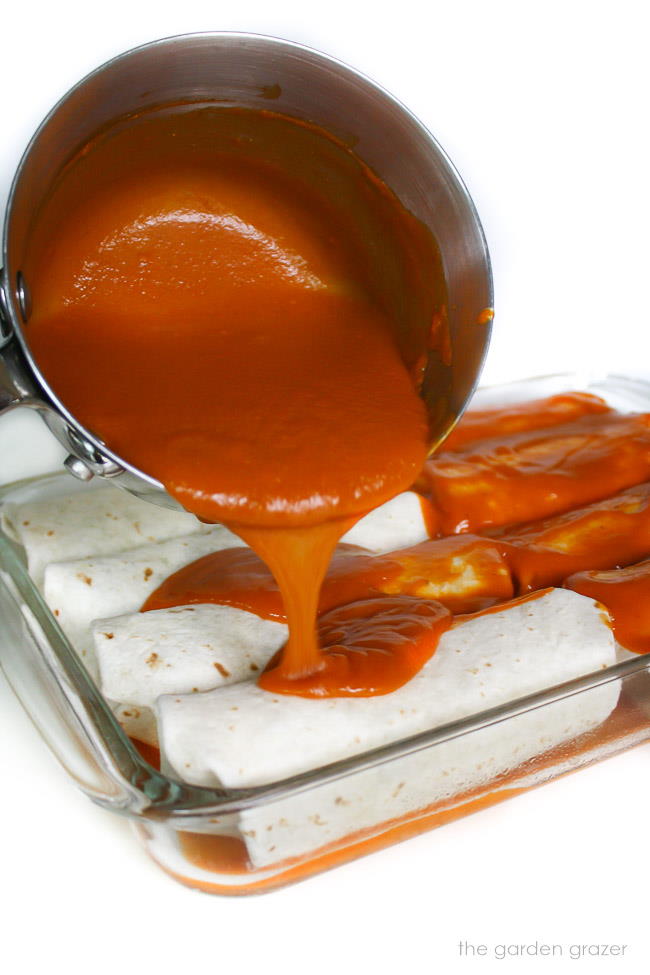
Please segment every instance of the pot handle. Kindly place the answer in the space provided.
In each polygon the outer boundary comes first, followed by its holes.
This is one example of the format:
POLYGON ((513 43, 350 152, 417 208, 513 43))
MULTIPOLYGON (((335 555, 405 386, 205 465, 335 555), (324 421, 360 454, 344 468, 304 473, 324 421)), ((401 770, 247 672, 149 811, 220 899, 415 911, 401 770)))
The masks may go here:
POLYGON ((36 406, 39 398, 34 385, 30 378, 27 364, 15 338, 5 339, 4 347, 0 343, 0 415, 18 406, 36 406))
POLYGON ((38 406, 41 399, 31 375, 31 371, 13 331, 7 305, 4 276, 2 269, 0 269, 0 415, 18 406, 38 406))

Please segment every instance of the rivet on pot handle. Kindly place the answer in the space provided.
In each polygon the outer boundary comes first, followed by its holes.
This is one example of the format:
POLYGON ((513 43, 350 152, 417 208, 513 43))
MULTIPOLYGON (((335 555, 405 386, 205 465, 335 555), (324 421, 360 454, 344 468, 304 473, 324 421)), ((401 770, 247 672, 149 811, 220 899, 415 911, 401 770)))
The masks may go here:
POLYGON ((2 284, 0 282, 0 415, 5 412, 20 405, 31 406, 40 398, 29 377, 29 371, 26 367, 22 353, 12 333, 9 318, 6 312, 6 298, 2 284))

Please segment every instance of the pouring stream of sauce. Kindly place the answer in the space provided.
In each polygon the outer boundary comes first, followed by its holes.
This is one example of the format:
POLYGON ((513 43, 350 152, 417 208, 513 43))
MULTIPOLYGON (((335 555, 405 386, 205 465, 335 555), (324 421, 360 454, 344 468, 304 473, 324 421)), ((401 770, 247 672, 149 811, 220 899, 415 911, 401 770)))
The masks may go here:
MULTIPOLYGON (((431 237, 348 149, 314 127, 265 112, 215 108, 156 115, 104 132, 70 164, 38 222, 32 249, 33 314, 26 332, 40 369, 71 413, 127 461, 161 481, 181 505, 205 521, 224 523, 242 537, 268 565, 281 592, 291 634, 273 678, 287 690, 327 665, 316 639, 316 615, 320 586, 338 539, 359 517, 412 484, 425 461, 431 434, 426 409, 416 389, 436 294, 443 289, 431 237), (425 288, 418 277, 424 264, 434 282, 425 288)), ((429 614, 431 632, 438 632, 443 614, 429 614)), ((337 694, 336 675, 326 685, 337 694)))

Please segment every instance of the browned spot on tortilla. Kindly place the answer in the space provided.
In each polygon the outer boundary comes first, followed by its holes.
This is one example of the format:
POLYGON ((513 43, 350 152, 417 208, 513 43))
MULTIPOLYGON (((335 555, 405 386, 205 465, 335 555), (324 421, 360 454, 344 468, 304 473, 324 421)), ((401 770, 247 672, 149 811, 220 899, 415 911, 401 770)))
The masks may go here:
POLYGON ((214 662, 213 666, 218 670, 222 677, 227 678, 231 676, 231 673, 219 662, 214 662))

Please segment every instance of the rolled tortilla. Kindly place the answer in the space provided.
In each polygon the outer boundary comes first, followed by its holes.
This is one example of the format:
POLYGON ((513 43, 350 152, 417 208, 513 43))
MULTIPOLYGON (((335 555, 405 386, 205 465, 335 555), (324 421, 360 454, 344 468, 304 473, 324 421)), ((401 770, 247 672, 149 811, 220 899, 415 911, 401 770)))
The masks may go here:
POLYGON ((511 571, 507 561, 507 547, 490 539, 464 534, 425 542, 413 547, 391 553, 391 557, 400 566, 396 574, 388 574, 378 587, 385 595, 402 594, 438 600, 456 614, 478 611, 496 602, 508 600, 515 594, 511 571))
POLYGON ((645 560, 630 566, 606 571, 584 571, 573 574, 563 583, 566 587, 596 600, 608 609, 612 622, 614 633, 622 647, 637 653, 650 653, 650 560, 645 560))
POLYGON ((341 538, 341 542, 358 546, 376 553, 386 553, 398 548, 405 548, 427 540, 436 528, 437 516, 432 504, 425 498, 411 490, 398 495, 365 516, 348 532, 341 538))
POLYGON ((131 738, 155 747, 158 746, 157 724, 155 713, 151 708, 120 702, 109 702, 116 718, 126 734, 131 738))
POLYGON ((68 638, 83 660, 93 677, 98 677, 91 628, 91 621, 137 611, 146 599, 165 578, 185 565, 209 553, 223 548, 243 546, 243 542, 222 526, 216 526, 206 531, 131 550, 124 554, 50 564, 46 567, 44 578, 44 594, 46 601, 68 638))
POLYGON ((553 515, 602 498, 650 478, 650 414, 626 415, 603 413, 583 417, 579 420, 553 429, 519 433, 481 443, 457 453, 443 453, 426 462, 425 472, 429 479, 433 501, 439 510, 443 534, 480 531, 486 527, 520 523, 553 515))
POLYGON ((148 544, 207 530, 193 515, 165 508, 143 501, 116 487, 107 486, 80 490, 44 500, 22 504, 8 503, 2 507, 1 518, 2 529, 25 548, 30 574, 38 586, 42 586, 44 570, 49 563, 75 559, 110 555, 148 544))
POLYGON ((270 658, 286 641, 289 632, 286 624, 263 619, 250 613, 230 606, 212 605, 197 605, 132 614, 95 622, 92 628, 102 691, 110 699, 129 702, 139 708, 152 708, 160 694, 203 691, 250 678, 263 669, 270 658))
MULTIPOLYGON (((533 760, 598 728, 616 707, 620 685, 615 681, 579 695, 512 718, 365 771, 334 784, 323 785, 289 798, 240 812, 239 827, 252 868, 262 868, 294 860, 380 833, 393 825, 399 825, 472 800, 503 790, 531 787, 575 767, 571 762, 560 763, 557 754, 547 770, 541 760, 539 770, 528 770, 533 760), (513 782, 503 779, 512 774, 513 782)), ((590 758, 594 760, 599 751, 594 744, 590 758)))
POLYGON ((568 392, 539 399, 514 403, 486 409, 469 409, 461 418, 458 424, 443 443, 444 452, 463 450, 469 445, 488 439, 493 439, 515 433, 549 428, 570 422, 584 415, 611 412, 610 408, 602 398, 585 392, 568 392))
POLYGON ((568 512, 562 515, 510 529, 493 532, 494 542, 504 542, 506 556, 520 593, 560 584, 569 575, 579 571, 609 569, 639 561, 645 557, 650 549, 650 482, 646 482, 591 505, 568 512))
MULTIPOLYGON (((553 590, 534 599, 511 603, 478 617, 461 621, 442 637, 435 655, 407 685, 388 695, 359 699, 332 698, 319 701, 267 693, 251 681, 201 694, 162 696, 157 705, 159 736, 165 765, 175 774, 193 784, 236 788, 266 784, 401 739, 615 663, 613 632, 593 601, 565 590, 553 590)), ((471 739, 459 739, 291 798, 242 812, 239 824, 253 865, 259 867, 297 857, 488 782, 532 757, 599 725, 614 708, 619 692, 615 683, 519 716, 471 739)))

